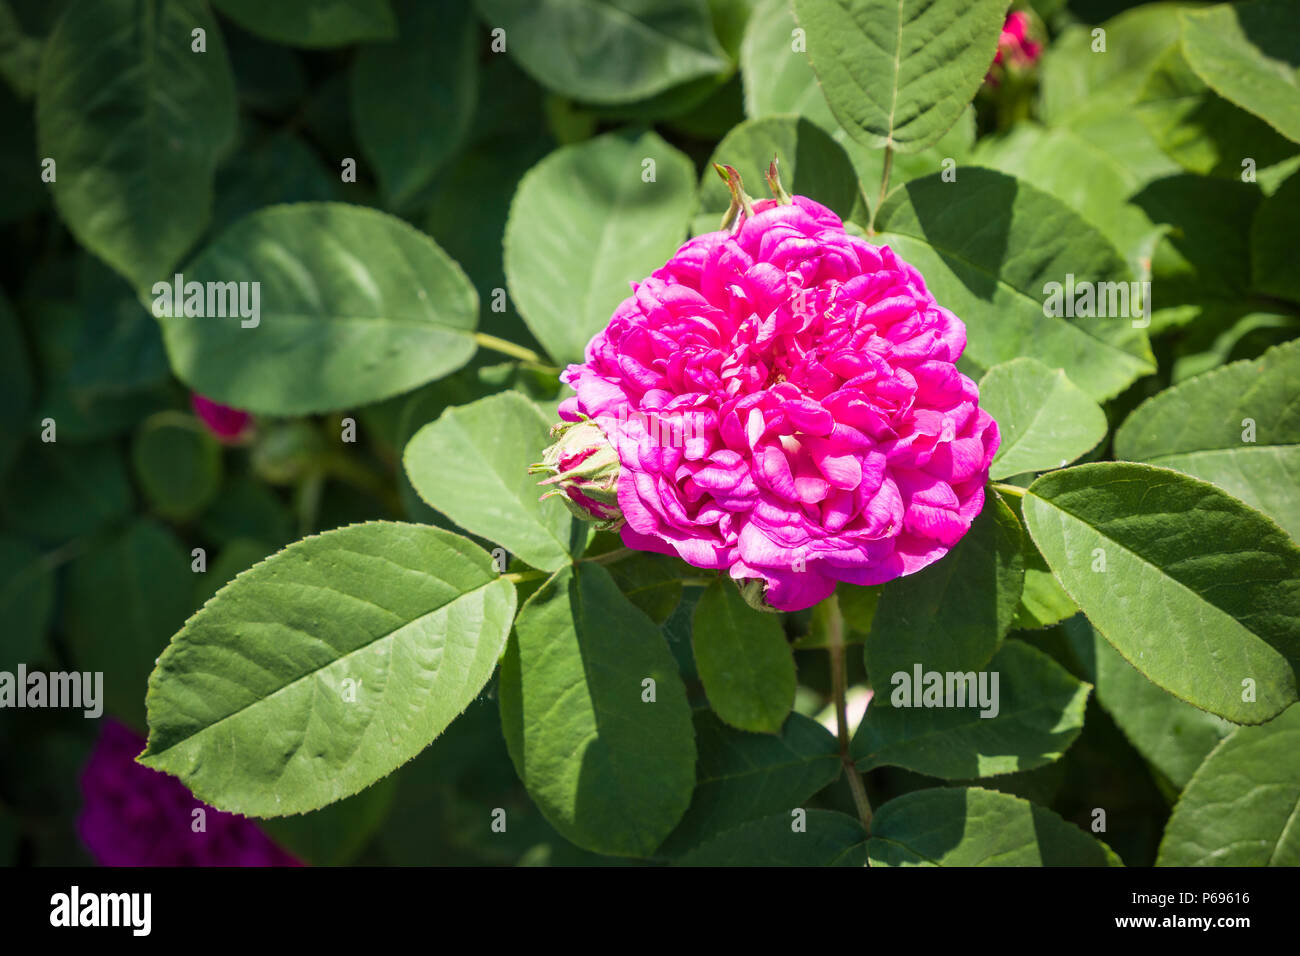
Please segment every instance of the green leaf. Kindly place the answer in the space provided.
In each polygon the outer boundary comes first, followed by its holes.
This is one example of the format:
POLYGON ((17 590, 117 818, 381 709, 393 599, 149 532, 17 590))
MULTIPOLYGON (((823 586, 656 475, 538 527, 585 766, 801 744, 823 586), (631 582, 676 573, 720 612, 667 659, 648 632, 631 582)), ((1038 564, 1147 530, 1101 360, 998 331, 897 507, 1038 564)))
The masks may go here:
POLYGON ((1012 512, 996 493, 987 489, 984 508, 964 537, 945 556, 921 571, 886 583, 865 646, 865 665, 877 688, 884 688, 895 673, 911 674, 915 664, 926 670, 964 672, 981 668, 990 660, 1010 627, 1023 584, 1023 561, 1020 526, 1012 512))
POLYGON ((1292 4, 1286 0, 1255 0, 1246 3, 1217 5, 1204 10, 1187 11, 1182 14, 1182 49, 1192 69, 1220 95, 1258 116, 1289 139, 1300 142, 1300 84, 1297 73, 1300 63, 1300 24, 1292 4))
POLYGON ((89 256, 80 256, 77 265, 77 301, 81 311, 81 328, 73 349, 74 357, 67 371, 67 382, 75 401, 87 405, 101 398, 117 398, 164 385, 171 377, 161 332, 156 321, 140 303, 128 283, 99 261, 89 256))
POLYGON ((203 534, 223 547, 239 539, 253 539, 266 542, 278 548, 288 544, 294 536, 292 515, 282 501, 268 486, 248 475, 239 475, 228 480, 200 520, 199 527, 203 534))
POLYGON ((1052 281, 1064 285, 1071 274, 1078 281, 1121 283, 1126 293, 1132 277, 1111 243, 1059 200, 1012 178, 988 169, 958 167, 956 183, 945 183, 939 174, 910 182, 886 201, 877 215, 878 241, 886 244, 921 272, 935 299, 968 324, 968 342, 963 362, 981 369, 1024 355, 1054 368, 1062 368, 1076 385, 1098 402, 1113 396, 1155 368, 1145 333, 1127 317, 1066 317, 1048 314, 1052 281))
POLYGON ((1006 9, 1004 0, 794 0, 797 22, 807 31, 807 52, 832 110, 845 130, 871 147, 915 152, 934 142, 954 124, 981 85, 996 52, 1006 9))
POLYGON ((1295 825, 1300 815, 1300 765, 1295 758, 1300 746, 1300 707, 1294 705, 1264 726, 1238 728, 1212 751, 1190 780, 1169 821, 1158 853, 1157 866, 1300 866, 1300 829, 1295 825))
POLYGON ((566 0, 475 0, 481 17, 489 29, 502 28, 507 50, 534 79, 556 93, 593 103, 623 103, 646 98, 691 79, 725 71, 730 65, 715 36, 706 0, 566 0))
POLYGON ((398 0, 399 33, 395 42, 369 45, 362 49, 351 71, 350 100, 354 126, 363 152, 377 168, 379 181, 390 207, 400 208, 430 183, 467 135, 477 99, 478 24, 469 5, 463 2, 431 2, 427 0, 398 0))
POLYGON ((235 538, 222 546, 213 559, 207 563, 205 571, 195 574, 194 598, 193 607, 200 607, 213 597, 220 588, 231 581, 239 574, 263 560, 278 549, 262 542, 246 538, 235 538))
POLYGON ((512 761, 522 781, 548 821, 568 840, 587 850, 621 856, 649 856, 678 823, 691 800, 696 753, 689 707, 678 670, 657 627, 625 599, 603 568, 590 564, 560 569, 522 608, 502 665, 499 687, 502 726, 512 761), (653 681, 654 700, 645 699, 650 692, 646 681, 653 681))
POLYGON ((212 221, 213 235, 223 231, 241 219, 265 206, 287 203, 330 201, 343 189, 337 175, 325 167, 316 152, 291 132, 281 132, 272 135, 254 148, 240 151, 218 170, 212 221))
POLYGON ((406 446, 403 461, 406 473, 422 498, 464 529, 498 543, 534 567, 554 571, 571 560, 569 550, 574 518, 556 496, 541 502, 537 478, 526 473, 530 463, 538 461, 549 442, 547 420, 532 402, 518 392, 508 391, 463 406, 448 408, 439 418, 420 429, 406 446))
MULTIPOLYGON (((882 169, 882 155, 852 138, 832 113, 805 52, 798 47, 797 25, 788 0, 760 0, 748 23, 741 53, 746 115, 752 119, 787 114, 803 117, 829 133, 845 150, 854 167, 862 195, 872 201, 879 194, 882 169)), ((892 161, 892 182, 899 184, 940 170, 945 159, 964 162, 975 140, 974 110, 968 107, 946 133, 930 146, 918 152, 896 154, 892 161)))
POLYGON ((390 775, 371 787, 346 799, 303 815, 276 818, 263 822, 262 827, 268 835, 297 858, 312 866, 337 866, 351 863, 363 851, 387 818, 397 787, 397 775, 390 775))
POLYGON ((1238 305, 1249 291, 1250 271, 1244 266, 1250 257, 1250 230, 1253 217, 1263 197, 1259 185, 1243 181, 1181 174, 1154 180, 1131 198, 1131 202, 1143 210, 1151 221, 1169 227, 1151 259, 1152 299, 1163 309, 1182 303, 1193 303, 1198 313, 1207 310, 1215 299, 1238 305))
POLYGON ((1051 811, 1014 796, 978 788, 937 788, 914 791, 883 804, 875 813, 868 849, 871 866, 1119 866, 1123 863, 1110 848, 1051 811))
POLYGON ((1268 350, 1261 358, 1232 363, 1160 392, 1133 411, 1115 434, 1115 456, 1174 469, 1218 486, 1279 523, 1295 539, 1300 539, 1300 341, 1293 341, 1268 350))
POLYGON ((1179 39, 1181 28, 1179 13, 1187 3, 1164 2, 1144 4, 1124 11, 1102 23, 1104 37, 1095 37, 1091 26, 1078 24, 1065 28, 1046 48, 1040 64, 1040 112, 1044 121, 1055 127, 1071 124, 1099 107, 1108 111, 1125 108, 1135 101, 1154 62, 1179 39), (1098 46, 1104 41, 1104 52, 1098 46))
POLYGON ((740 53, 746 115, 752 119, 781 114, 792 114, 806 118, 829 133, 841 128, 832 113, 805 52, 796 48, 796 23, 789 0, 759 0, 747 24, 740 53))
POLYGON ((13 672, 18 663, 30 663, 42 657, 54 602, 54 580, 49 567, 37 550, 24 540, 7 534, 0 536, 0 619, 5 622, 0 634, 0 670, 13 672))
MULTIPOLYGON (((916 152, 894 154, 892 158, 889 195, 907 182, 940 172, 957 164, 964 165, 971 156, 976 139, 976 112, 973 106, 968 106, 949 129, 933 144, 916 152)), ((883 154, 853 139, 841 128, 837 127, 834 137, 845 148, 856 170, 863 195, 874 204, 879 198, 883 173, 883 154)))
POLYGON ((180 412, 159 412, 143 422, 135 437, 132 449, 132 458, 136 476, 145 494, 159 514, 170 519, 182 520, 195 516, 215 498, 221 484, 222 466, 220 445, 194 417, 180 412))
POLYGON ((716 230, 730 200, 729 190, 713 168, 714 163, 734 166, 741 175, 747 190, 756 196, 766 192, 765 178, 769 163, 776 156, 783 185, 789 193, 806 196, 828 207, 845 219, 863 216, 866 209, 853 166, 843 148, 822 129, 805 119, 789 116, 748 120, 732 129, 713 152, 700 180, 700 219, 706 221, 710 230, 716 230))
POLYGON ((0 496, 0 504, 7 522, 13 529, 43 541, 66 540, 90 533, 128 514, 132 506, 132 494, 123 462, 112 444, 73 445, 57 442, 31 444, 23 454, 22 467, 13 469, 0 496))
POLYGON ((1054 370, 1031 358, 1020 358, 994 366, 979 383, 980 404, 998 423, 1001 442, 990 469, 990 478, 1001 479, 1028 472, 1038 472, 1063 467, 1092 449, 1105 438, 1108 429, 1104 411, 1058 369, 1054 370))
POLYGON ((515 610, 514 585, 498 576, 490 555, 460 536, 434 528, 389 522, 368 522, 305 538, 240 575, 194 615, 166 648, 148 684, 149 743, 140 763, 179 776, 198 797, 218 808, 254 816, 282 816, 319 808, 373 784, 424 749, 476 696, 496 668, 515 610))
POLYGON ((259 0, 213 0, 213 5, 249 32, 277 43, 310 48, 327 48, 362 42, 389 39, 397 33, 397 22, 387 0, 275 0, 274 4, 259 0))
POLYGON ((639 134, 609 134, 553 152, 524 176, 513 200, 504 240, 505 271, 512 300, 535 336, 557 362, 581 362, 588 339, 605 327, 617 305, 630 295, 630 282, 641 280, 665 263, 684 239, 695 200, 695 173, 691 161, 652 132, 639 134), (644 161, 653 160, 654 181, 643 181, 652 169, 644 161))
POLYGON ((791 811, 780 812, 729 830, 701 845, 676 861, 678 866, 734 867, 779 866, 863 866, 866 862, 866 834, 858 820, 843 813, 821 809, 799 810, 802 818, 795 817, 791 811))
POLYGON ((145 696, 151 671, 170 638, 192 609, 191 596, 193 584, 189 557, 176 537, 158 522, 141 518, 113 537, 75 560, 69 568, 64 627, 77 670, 104 673, 104 711, 142 730, 145 725, 145 696))
POLYGON ((1251 228, 1251 262, 1253 283, 1259 291, 1300 302, 1300 279, 1289 251, 1297 212, 1300 208, 1300 172, 1285 180, 1274 193, 1263 200, 1257 209, 1251 228))
POLYGON ((40 156, 55 160, 57 178, 51 185, 60 215, 80 242, 140 288, 166 275, 206 227, 210 210, 214 166, 235 132, 236 108, 234 84, 220 30, 202 0, 83 0, 70 6, 47 41, 36 100, 40 156), (200 54, 191 51, 191 30, 205 30, 207 50, 200 54))
POLYGON ((376 211, 340 203, 307 203, 266 208, 238 222, 205 248, 184 270, 185 283, 260 283, 258 321, 228 310, 226 316, 174 316, 161 318, 172 367, 185 384, 216 401, 266 414, 295 415, 341 409, 381 400, 452 372, 474 355, 478 297, 462 271, 433 241, 401 220, 376 211))
POLYGON ((610 563, 606 568, 626 598, 649 616, 657 625, 661 625, 669 618, 680 602, 683 594, 682 576, 684 568, 679 558, 648 552, 637 552, 629 556, 610 563))
POLYGON ((797 678, 793 654, 777 616, 754 610, 743 599, 734 583, 719 577, 703 594, 693 613, 693 650, 699 674, 713 711, 725 722, 740 729, 761 733, 777 733, 785 722, 794 702, 797 678))
MULTIPOLYGON (((1013 628, 1032 630, 1050 627, 1076 614, 1079 610, 1077 605, 1056 579, 1047 563, 1028 534, 1022 534, 1022 540, 1025 571, 1024 586, 1013 623, 1013 628)), ((1023 526, 1022 499, 1012 495, 1004 499, 1023 526)))
POLYGON ((913 686, 913 673, 896 674, 892 690, 878 680, 873 699, 853 739, 851 752, 861 772, 884 766, 897 766, 947 780, 970 779, 1032 769, 1058 760, 1081 733, 1090 686, 1074 678, 1050 657, 1021 641, 1011 641, 1002 646, 980 673, 966 672, 975 682, 963 682, 960 674, 954 680, 940 672, 939 706, 923 706, 922 685, 913 686))
POLYGON ((659 852, 671 858, 736 825, 797 807, 840 777, 841 765, 836 738, 816 721, 796 713, 791 715, 778 735, 748 733, 729 728, 707 709, 693 714, 698 755, 696 787, 688 811, 659 852))
POLYGON ((1110 715, 1133 747, 1178 790, 1185 788, 1193 773, 1213 748, 1235 728, 1233 724, 1190 705, 1159 688, 1128 663, 1080 614, 1069 622, 1064 629, 1081 658, 1092 660, 1096 686, 1096 699, 1110 715))
POLYGON ((1217 95, 1192 71, 1179 47, 1175 46, 1166 51, 1149 74, 1138 99, 1137 114, 1161 148, 1184 168, 1195 173, 1235 178, 1242 175, 1244 156, 1260 168, 1271 166, 1296 152, 1298 147, 1261 120, 1217 95))
POLYGON ((1300 658, 1300 551, 1276 525, 1214 486, 1169 470, 1138 464, 1116 462, 1085 465, 1041 476, 1026 492, 1023 507, 1028 530, 1062 585, 1111 644, 1152 682, 1193 705, 1241 724, 1267 721, 1297 699, 1295 666, 1300 658))
POLYGON ((1131 108, 1097 108, 1067 122, 1046 129, 1031 122, 1017 123, 1004 134, 981 138, 974 152, 972 164, 993 168, 1013 176, 1061 200, 1106 237, 1124 257, 1133 275, 1144 275, 1143 261, 1149 259, 1160 232, 1143 210, 1127 202, 1128 197, 1154 179, 1177 172, 1181 168, 1162 152, 1131 108))

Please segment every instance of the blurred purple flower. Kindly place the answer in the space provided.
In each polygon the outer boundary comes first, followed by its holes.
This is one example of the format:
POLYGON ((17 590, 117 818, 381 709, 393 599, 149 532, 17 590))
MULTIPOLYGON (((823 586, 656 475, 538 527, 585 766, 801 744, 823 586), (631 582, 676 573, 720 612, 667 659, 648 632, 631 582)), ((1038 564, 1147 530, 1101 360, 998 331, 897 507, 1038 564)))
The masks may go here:
POLYGON ((252 416, 248 412, 215 402, 197 393, 191 393, 191 402, 193 411, 215 437, 224 442, 230 443, 237 442, 247 433, 252 423, 252 416))
POLYGON ((106 719, 93 751, 80 777, 84 803, 77 825, 80 836, 97 863, 106 866, 298 866, 300 862, 273 843, 251 819, 215 810, 195 798, 179 780, 136 763, 134 758, 144 749, 146 740, 116 720, 106 719), (203 809, 204 831, 195 832, 195 809, 203 809))

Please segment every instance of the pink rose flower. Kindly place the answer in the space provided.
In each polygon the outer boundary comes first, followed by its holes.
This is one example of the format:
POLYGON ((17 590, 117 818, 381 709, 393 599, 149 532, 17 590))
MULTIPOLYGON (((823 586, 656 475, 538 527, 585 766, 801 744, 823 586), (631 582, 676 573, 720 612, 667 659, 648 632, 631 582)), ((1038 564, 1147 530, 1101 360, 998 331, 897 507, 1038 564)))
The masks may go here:
POLYGON ((136 763, 135 758, 145 747, 145 739, 123 724, 107 718, 80 779, 84 805, 77 822, 78 833, 95 861, 102 866, 300 866, 300 862, 271 841, 253 820, 216 810, 196 799, 180 780, 136 763), (203 828, 196 831, 194 810, 202 809, 203 828))
POLYGON ((191 393, 191 404, 194 412, 212 434, 221 441, 227 443, 237 442, 246 435, 252 424, 252 416, 248 412, 215 402, 197 393, 191 393))
POLYGON ((630 548, 678 555, 696 568, 726 570, 738 583, 761 582, 768 605, 781 611, 806 608, 830 595, 838 581, 869 586, 920 570, 943 556, 965 533, 983 506, 988 467, 999 443, 997 424, 978 405, 977 386, 954 367, 965 346, 965 325, 933 299, 920 274, 889 249, 848 234, 833 211, 798 195, 790 202, 758 201, 736 230, 709 233, 690 240, 663 266, 639 284, 587 346, 585 363, 570 365, 561 378, 577 392, 560 406, 561 419, 593 418, 617 451, 621 466, 617 487, 622 540, 630 548))
POLYGON ((1000 36, 994 64, 1002 64, 1008 61, 1016 67, 1023 67, 1031 65, 1039 58, 1042 46, 1028 37, 1030 22, 1029 15, 1021 11, 1013 11, 1007 17, 1000 36))

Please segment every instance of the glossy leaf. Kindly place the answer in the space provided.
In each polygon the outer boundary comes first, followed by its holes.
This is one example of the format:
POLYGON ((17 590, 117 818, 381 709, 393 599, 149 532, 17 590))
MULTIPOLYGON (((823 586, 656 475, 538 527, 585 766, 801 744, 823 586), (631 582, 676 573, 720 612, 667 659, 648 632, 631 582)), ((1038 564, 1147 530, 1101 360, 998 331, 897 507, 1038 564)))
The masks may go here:
POLYGON ((339 203, 306 203, 265 208, 238 222, 205 248, 184 270, 185 283, 258 283, 260 316, 243 318, 252 311, 252 285, 245 286, 244 311, 227 309, 226 317, 173 315, 161 319, 173 369, 188 386, 219 402, 262 413, 288 415, 347 408, 396 395, 457 369, 473 355, 478 297, 462 271, 432 240, 400 220, 373 210, 339 203))
POLYGON ((610 134, 553 152, 524 176, 513 201, 504 239, 505 271, 512 300, 537 339, 558 363, 582 361, 587 340, 606 326, 616 306, 630 295, 630 286, 663 265, 683 241, 694 202, 695 173, 691 161, 652 132, 640 134, 610 134))
POLYGON ((693 615, 693 648, 698 671, 713 710, 725 722, 742 730, 764 733, 777 733, 785 722, 794 703, 796 676, 794 657, 777 616, 755 610, 746 603, 733 582, 719 577, 702 595, 693 615))
POLYGON ((1037 472, 1063 467, 1094 448, 1107 434, 1107 421, 1101 408, 1067 378, 1063 371, 1050 369, 1034 359, 1025 358, 999 364, 988 371, 980 382, 980 404, 998 423, 1001 442, 990 469, 990 478, 1000 479, 1028 472, 1037 472))
POLYGON ((532 402, 518 392, 508 391, 462 406, 452 407, 417 432, 407 445, 403 460, 406 473, 421 497, 464 529, 498 543, 530 565, 552 572, 568 562, 574 518, 556 495, 543 502, 537 476, 528 474, 529 463, 540 460, 542 450, 550 443, 547 420, 532 402))
POLYGON ((895 673, 911 674, 915 664, 927 670, 964 672, 981 668, 990 660, 1010 627, 1021 592, 1024 568, 1019 524, 1007 505, 993 491, 987 491, 984 508, 964 537, 945 556, 923 570, 886 583, 865 646, 866 667, 876 686, 884 690, 895 673))
POLYGON ((39 155, 55 160, 57 177, 51 185, 60 214, 81 243, 140 288, 166 276, 204 229, 210 212, 214 166, 235 133, 235 89, 220 30, 202 0, 82 0, 68 8, 45 47, 37 101, 39 155), (192 29, 205 30, 206 53, 191 52, 192 29))
POLYGON ((1051 811, 1014 796, 977 788, 939 788, 914 791, 883 804, 875 814, 868 849, 871 866, 1122 866, 1118 856, 1104 844, 1051 811))
POLYGON ((1243 157, 1249 157, 1252 166, 1267 167, 1295 153, 1299 147, 1279 134, 1265 122, 1214 93, 1189 66, 1180 47, 1172 47, 1159 60, 1144 84, 1137 106, 1137 114, 1160 146, 1185 169, 1199 174, 1238 177, 1244 169, 1243 157))
POLYGON ((1256 0, 1239 4, 1225 4, 1183 13, 1182 49, 1193 70, 1220 95, 1262 118, 1289 139, 1300 143, 1300 25, 1293 6, 1286 0, 1256 0))
POLYGON ((475 0, 481 16, 490 29, 503 29, 507 50, 533 78, 556 93, 594 103, 622 103, 646 98, 689 80, 725 71, 729 64, 713 30, 706 0, 662 0, 653 4, 642 0, 475 0))
POLYGON ((994 58, 1006 10, 1002 0, 794 0, 796 20, 807 32, 807 51, 833 113, 849 133, 873 148, 889 147, 904 152, 918 151, 933 142, 953 125, 978 90, 994 58))
POLYGON ((806 118, 830 133, 840 128, 826 100, 806 52, 797 48, 797 26, 789 0, 758 0, 747 24, 740 53, 746 115, 752 119, 783 114, 791 114, 806 118))
POLYGON ((909 672, 887 684, 880 683, 852 742, 852 755, 863 772, 882 766, 901 766, 918 773, 950 780, 970 779, 1032 769, 1059 759, 1082 731, 1089 685, 1077 680, 1046 655, 1021 641, 1008 641, 979 672, 966 672, 974 681, 950 680, 940 671, 939 706, 930 706, 909 672))
POLYGON ((1115 456, 1177 470, 1216 485, 1272 518, 1296 539, 1300 539, 1300 342, 1293 341, 1269 350, 1260 358, 1237 362, 1196 377, 1160 393, 1138 407, 1116 432, 1115 456))
POLYGON ((399 0, 398 11, 399 31, 395 42, 371 44, 363 48, 352 70, 350 96, 353 120, 362 149, 374 165, 390 207, 400 208, 432 180, 467 135, 477 99, 477 70, 478 24, 465 0, 399 0))
POLYGON ((1000 170, 1058 198, 1099 231, 1122 254, 1134 276, 1142 276, 1160 231, 1143 210, 1126 200, 1153 179, 1180 171, 1180 167, 1162 151, 1132 109, 1100 106, 1066 122, 1044 128, 1032 123, 1018 123, 1004 135, 981 138, 970 162, 1000 170))
POLYGON ((648 552, 636 552, 630 556, 610 563, 606 568, 626 598, 644 612, 658 625, 662 625, 678 606, 683 594, 682 578, 684 569, 681 561, 675 557, 648 552))
POLYGON ((1217 488, 1174 471, 1131 463, 1096 463, 1043 475, 1027 490, 1023 504, 1027 528, 1062 585, 1106 639, 1147 678, 1187 702, 1238 723, 1262 723, 1297 699, 1295 666, 1300 662, 1300 550, 1277 526, 1217 488))
POLYGON ((197 796, 218 808, 255 816, 277 816, 313 810, 366 788, 417 754, 475 698, 496 668, 515 610, 514 584, 498 576, 490 555, 460 536, 431 527, 372 521, 305 538, 237 577, 190 619, 167 647, 148 683, 149 742, 140 762, 180 777, 197 796))
POLYGON ((1167 825, 1156 863, 1167 866, 1300 866, 1300 830, 1296 825, 1300 800, 1300 767, 1295 758, 1300 742, 1300 706, 1292 706, 1276 718, 1260 727, 1239 727, 1217 746, 1192 776, 1167 825))
POLYGON ((591 851, 623 856, 649 856, 679 822, 692 797, 696 753, 689 707, 678 670, 657 628, 621 594, 603 567, 589 564, 560 569, 522 608, 502 666, 499 688, 502 725, 512 761, 535 803, 553 826, 568 840, 591 851))
POLYGON ((799 714, 791 714, 778 734, 753 734, 729 728, 707 709, 694 712, 694 723, 698 756, 696 769, 697 779, 689 810, 660 850, 661 855, 671 857, 740 824, 797 807, 839 778, 842 766, 835 737, 817 722, 799 714))
POLYGON ((1134 748, 1178 790, 1183 789, 1197 768, 1220 741, 1235 729, 1233 724, 1182 701, 1155 685, 1133 667, 1080 615, 1064 627, 1080 656, 1091 661, 1095 677, 1097 701, 1111 716, 1134 748))
MULTIPOLYGON (((939 174, 913 181, 890 197, 876 216, 877 237, 919 270, 938 302, 958 315, 967 325, 968 341, 964 361, 981 369, 1024 355, 1051 367, 1062 368, 1076 385, 1098 402, 1112 396, 1155 368, 1145 334, 1132 317, 1068 317, 1047 314, 1052 282, 1065 286, 1068 276, 1094 283, 1121 283, 1126 294, 1132 278, 1119 255, 1102 236, 1059 200, 1012 178, 988 169, 958 167, 956 183, 945 183, 939 174)), ((1116 286, 1116 306, 1122 305, 1116 286)))

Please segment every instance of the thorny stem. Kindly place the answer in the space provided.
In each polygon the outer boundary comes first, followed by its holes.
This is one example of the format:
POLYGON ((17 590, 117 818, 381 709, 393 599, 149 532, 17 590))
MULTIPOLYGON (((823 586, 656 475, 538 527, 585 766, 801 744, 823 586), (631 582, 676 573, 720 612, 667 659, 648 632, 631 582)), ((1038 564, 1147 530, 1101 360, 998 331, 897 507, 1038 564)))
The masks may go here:
POLYGON ((844 623, 837 596, 833 593, 827 600, 829 612, 827 649, 829 654, 833 695, 836 714, 836 725, 840 757, 860 820, 868 836, 871 830, 872 810, 861 775, 857 771, 850 753, 849 729, 847 719, 844 623))
POLYGON ((478 345, 513 357, 538 370, 554 374, 558 374, 562 370, 546 364, 542 361, 542 357, 532 350, 515 344, 507 340, 481 332, 475 332, 474 337, 478 345))
POLYGON ((881 185, 876 203, 870 211, 868 229, 868 234, 874 234, 874 223, 877 214, 886 197, 893 161, 893 147, 887 146, 884 152, 881 185))

